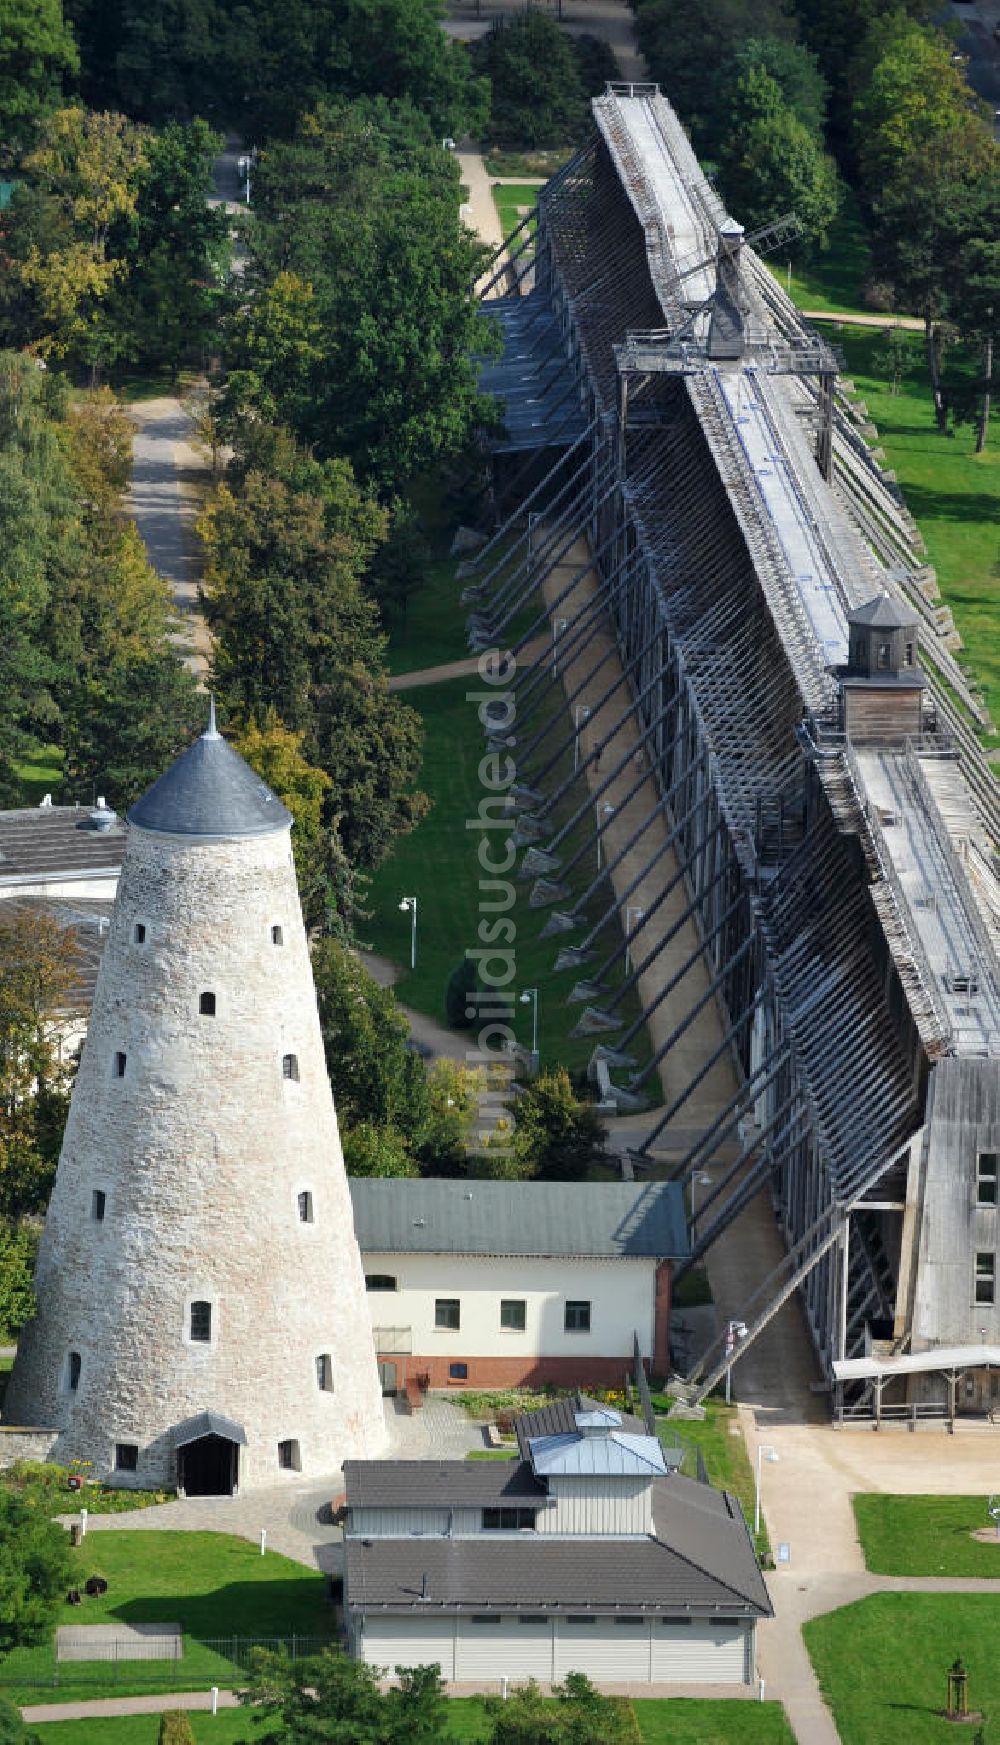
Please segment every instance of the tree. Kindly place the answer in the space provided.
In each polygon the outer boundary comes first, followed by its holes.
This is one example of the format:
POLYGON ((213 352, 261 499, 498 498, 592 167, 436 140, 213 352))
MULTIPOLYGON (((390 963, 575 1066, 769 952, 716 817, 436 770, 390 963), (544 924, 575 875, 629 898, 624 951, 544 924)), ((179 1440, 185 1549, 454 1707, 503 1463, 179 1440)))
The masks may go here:
POLYGON ((234 746, 293 815, 292 844, 300 897, 307 927, 314 928, 324 925, 330 905, 339 838, 335 824, 328 823, 326 803, 332 783, 326 773, 310 764, 302 752, 303 732, 294 733, 287 729, 273 709, 265 711, 261 725, 253 719, 234 736, 234 746))
POLYGON ((450 975, 445 992, 445 1014, 447 1023, 453 1028, 464 1029, 471 1028, 475 1021, 475 1011, 473 997, 478 987, 478 969, 475 961, 465 955, 450 975))
POLYGON ((755 36, 749 38, 739 47, 734 58, 735 83, 755 70, 764 71, 778 86, 783 101, 799 121, 818 141, 822 141, 825 131, 829 86, 821 71, 816 56, 800 43, 784 37, 755 36))
POLYGON ((873 243, 873 274, 892 285, 897 304, 922 316, 932 395, 939 429, 946 430, 949 406, 941 368, 946 321, 963 322, 975 337, 977 312, 1000 307, 1000 283, 996 282, 994 247, 1000 228, 1000 150, 979 120, 970 115, 962 129, 953 129, 914 153, 896 179, 882 191, 876 207, 877 222, 873 243), (985 281, 979 274, 985 263, 985 281))
POLYGON ((408 503, 397 500, 391 507, 388 535, 385 542, 374 558, 370 573, 370 583, 385 622, 390 613, 398 612, 405 626, 408 601, 411 595, 426 585, 430 575, 431 548, 416 510, 408 503))
POLYGON ((303 118, 296 140, 264 151, 258 169, 244 301, 226 327, 224 352, 242 411, 286 422, 319 456, 344 455, 361 481, 373 484, 385 500, 403 494, 407 481, 461 449, 489 409, 477 391, 472 355, 490 343, 467 288, 483 262, 483 248, 461 223, 459 170, 422 115, 406 104, 366 100, 326 104, 303 118))
POLYGON ((736 55, 749 38, 791 38, 796 27, 779 0, 638 0, 636 19, 638 45, 648 64, 651 76, 658 80, 692 134, 698 152, 714 157, 730 130, 732 93, 737 79, 736 55))
POLYGON ((261 1708, 262 1714, 254 1720, 269 1730, 254 1734, 256 1745, 309 1745, 321 1738, 371 1742, 375 1745, 442 1745, 447 1735, 446 1703, 439 1666, 396 1667, 397 1686, 383 1693, 380 1687, 382 1671, 333 1649, 317 1656, 292 1662, 283 1656, 259 1650, 253 1654, 248 1688, 239 1692, 240 1702, 261 1708))
POLYGON ((158 1745, 196 1745, 194 1733, 187 1713, 183 1711, 168 1710, 161 1715, 158 1739, 158 1745))
MULTIPOLYGON (((41 356, 89 364, 94 381, 99 369, 122 353, 122 340, 109 321, 107 305, 114 285, 128 272, 124 253, 112 250, 113 233, 136 213, 145 154, 144 131, 121 113, 89 113, 80 108, 63 108, 46 117, 36 146, 23 165, 38 197, 35 207, 25 204, 26 223, 13 229, 11 270, 34 303, 33 344, 41 356)), ((15 217, 23 210, 15 199, 15 217)))
POLYGON ((423 1062, 409 1042, 409 1026, 389 988, 380 987, 356 956, 332 938, 322 938, 313 949, 313 971, 328 1070, 341 1125, 349 1130, 364 1121, 381 1128, 395 1128, 409 1143, 425 1126, 431 1111, 423 1062))
POLYGON ((835 164, 784 100, 778 83, 761 67, 752 67, 737 83, 732 109, 732 130, 721 152, 720 170, 727 202, 747 228, 759 228, 790 210, 796 213, 808 243, 824 245, 841 199, 835 164))
POLYGON ((36 1233, 29 1228, 6 1219, 0 1219, 0 1339, 7 1341, 13 1340, 34 1312, 35 1302, 33 1286, 33 1277, 37 1243, 36 1233))
POLYGON ((73 1571, 67 1530, 12 1490, 0 1488, 0 1654, 18 1646, 31 1646, 48 1641, 73 1571))
POLYGON ((343 1143, 345 1166, 349 1176, 372 1177, 416 1177, 420 1172, 405 1138, 394 1126, 361 1121, 344 1134, 343 1143))
POLYGON ((174 649, 166 646, 158 651, 120 658, 102 672, 95 668, 67 696, 63 737, 65 749, 65 781, 69 792, 90 799, 98 792, 105 794, 117 810, 124 811, 154 782, 205 726, 205 701, 195 679, 174 649))
POLYGON ((68 1102, 68 1064, 61 1058, 59 1024, 77 984, 77 945, 72 931, 58 926, 49 916, 22 909, 13 903, 2 905, 10 913, 0 913, 0 1217, 14 1218, 44 1209, 58 1156, 68 1102))
POLYGON ((41 1745, 40 1736, 27 1728, 21 1717, 19 1710, 4 1698, 0 1697, 0 1745, 41 1745))
POLYGON ((245 721, 273 707, 289 730, 303 734, 302 754, 330 777, 329 812, 337 816, 343 852, 352 866, 372 870, 384 859, 397 835, 413 826, 426 809, 426 800, 415 788, 423 732, 417 714, 390 693, 377 610, 361 581, 386 528, 384 512, 359 490, 346 461, 317 461, 280 438, 271 448, 271 471, 239 469, 216 491, 198 527, 208 552, 203 595, 207 619, 216 639, 213 664, 215 682, 230 715, 245 721))
POLYGON ((532 7, 524 11, 495 21, 488 34, 472 46, 473 64, 490 79, 491 99, 489 136, 507 145, 552 146, 579 139, 588 122, 587 94, 571 41, 555 19, 532 7))
POLYGON ((899 11, 874 21, 853 65, 852 76, 857 92, 851 114, 854 146, 863 182, 871 198, 900 179, 909 160, 955 130, 964 131, 973 102, 964 71, 953 63, 951 41, 936 29, 921 27, 899 11))
POLYGON ((636 1745, 641 1736, 632 1705, 622 1698, 606 1696, 596 1690, 585 1675, 577 1672, 569 1674, 563 1684, 554 1686, 555 1701, 545 1698, 534 1679, 513 1688, 505 1699, 489 1695, 483 1699, 483 1707, 491 1726, 487 1745, 636 1745))
POLYGON ((72 31, 64 19, 61 0, 0 0, 0 166, 6 154, 22 152, 30 144, 41 118, 59 103, 65 82, 78 71, 79 61, 72 31))
POLYGON ((606 1130, 592 1103, 582 1101, 574 1093, 568 1073, 562 1067, 542 1073, 524 1086, 514 1105, 515 1125, 513 1151, 516 1159, 540 1179, 561 1180, 582 1180, 590 1164, 603 1158, 606 1141, 606 1130))
POLYGON ((898 395, 904 377, 912 373, 914 360, 912 347, 907 334, 901 327, 895 325, 884 330, 882 336, 882 344, 873 351, 872 360, 875 367, 883 372, 889 380, 889 393, 894 396, 898 395))

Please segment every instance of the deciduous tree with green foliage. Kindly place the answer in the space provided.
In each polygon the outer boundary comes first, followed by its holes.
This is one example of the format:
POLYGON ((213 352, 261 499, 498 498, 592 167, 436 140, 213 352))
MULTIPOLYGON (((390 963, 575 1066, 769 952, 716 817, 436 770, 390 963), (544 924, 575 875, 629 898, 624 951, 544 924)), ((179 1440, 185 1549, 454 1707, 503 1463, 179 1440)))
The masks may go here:
POLYGON ((283 1656, 259 1650, 253 1655, 247 1688, 239 1693, 241 1702, 255 1706, 255 1745, 313 1745, 316 1740, 371 1741, 373 1745, 443 1745, 448 1735, 445 1695, 438 1666, 395 1667, 396 1684, 385 1692, 381 1687, 382 1671, 332 1649, 321 1655, 293 1662, 283 1656))
POLYGON ((0 1486, 0 1655, 20 1645, 32 1646, 48 1640, 72 1574, 68 1531, 15 1492, 0 1486))
POLYGON ((0 169, 31 144, 41 119, 59 104, 66 85, 80 67, 73 32, 63 16, 62 0, 0 0, 0 169))
POLYGON ((603 1160, 606 1142, 606 1129, 593 1104, 577 1097, 566 1069, 559 1068, 541 1073, 524 1085, 513 1106, 516 1125, 513 1138, 513 1151, 526 1173, 548 1180, 582 1180, 590 1164, 603 1160))
POLYGON ((304 118, 294 142, 265 150, 258 168, 244 301, 227 326, 223 346, 237 404, 234 411, 285 422, 320 455, 348 457, 360 481, 371 482, 385 499, 404 494, 405 482, 463 447, 476 423, 491 414, 477 391, 471 355, 492 343, 467 290, 483 260, 483 248, 459 219, 459 171, 424 117, 407 104, 367 100, 327 104, 304 118))
POLYGON ((904 180, 914 155, 929 150, 955 129, 963 134, 976 103, 962 68, 952 61, 952 41, 935 28, 920 26, 899 10, 874 20, 852 65, 851 76, 856 93, 851 112, 854 149, 864 188, 872 199, 904 180))
POLYGON ((341 1124, 349 1130, 365 1121, 379 1128, 392 1127, 410 1144, 426 1125, 431 1111, 424 1063, 409 1042, 409 1027, 390 989, 379 986, 357 957, 334 939, 319 939, 313 951, 313 971, 328 1071, 341 1124))
POLYGON ((570 1673, 563 1684, 554 1686, 554 1700, 544 1697, 535 1680, 513 1687, 505 1700, 491 1695, 482 1700, 490 1726, 486 1745, 638 1745, 641 1735, 635 1712, 625 1699, 602 1695, 582 1672, 570 1673))
POLYGON ((487 35, 472 46, 474 65, 489 78, 491 94, 489 137, 508 146, 544 147, 565 144, 579 139, 588 122, 587 95, 573 43, 555 20, 537 8, 496 19, 487 35))
POLYGON ((817 140, 784 99, 778 82, 761 66, 752 66, 737 82, 733 96, 731 129, 720 154, 720 173, 728 206, 747 228, 758 229, 789 211, 797 214, 807 243, 822 246, 839 208, 840 192, 836 167, 817 140))
POLYGON ((0 1341, 8 1342, 14 1339, 34 1312, 33 1272, 37 1247, 37 1231, 13 1220, 0 1218, 0 1341))
POLYGON ((68 1104, 69 1066, 60 1047, 61 1028, 78 982, 77 947, 72 931, 59 926, 51 917, 23 908, 11 901, 0 915, 0 1217, 13 1219, 44 1210, 56 1166, 68 1104))
POLYGON ((780 0, 638 0, 636 18, 638 42, 653 78, 657 79, 691 133, 698 151, 713 158, 730 130, 732 92, 738 78, 737 55, 750 38, 792 39, 795 34, 794 22, 780 0))

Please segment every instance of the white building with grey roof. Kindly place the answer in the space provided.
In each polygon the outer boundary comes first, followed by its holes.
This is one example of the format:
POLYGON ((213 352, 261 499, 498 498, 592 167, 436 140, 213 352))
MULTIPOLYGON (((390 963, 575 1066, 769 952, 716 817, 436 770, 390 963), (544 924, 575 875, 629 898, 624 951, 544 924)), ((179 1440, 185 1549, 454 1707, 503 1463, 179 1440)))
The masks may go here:
POLYGON ((383 1390, 390 1395, 427 1387, 570 1386, 618 1385, 632 1368, 635 1350, 652 1374, 667 1374, 672 1268, 690 1251, 682 1187, 670 1182, 569 1183, 357 1178, 350 1185, 383 1390))
POLYGON ((660 1443, 634 1421, 578 1398, 551 1428, 544 1412, 517 1420, 522 1457, 497 1463, 349 1462, 346 1467, 345 1618, 352 1653, 381 1668, 437 1662, 446 1681, 533 1677, 546 1682, 583 1670, 595 1681, 659 1684, 749 1684, 755 1676, 757 1621, 772 1611, 740 1505, 732 1496, 669 1471, 660 1443))
POLYGON ((90 1460, 97 1475, 128 1485, 177 1485, 189 1494, 218 1494, 336 1470, 345 1456, 378 1453, 385 1433, 362 1271, 318 1018, 291 850, 289 813, 216 731, 213 724, 132 809, 119 886, 38 1260, 36 1317, 22 1337, 6 1400, 5 1423, 46 1429, 55 1458, 90 1460))

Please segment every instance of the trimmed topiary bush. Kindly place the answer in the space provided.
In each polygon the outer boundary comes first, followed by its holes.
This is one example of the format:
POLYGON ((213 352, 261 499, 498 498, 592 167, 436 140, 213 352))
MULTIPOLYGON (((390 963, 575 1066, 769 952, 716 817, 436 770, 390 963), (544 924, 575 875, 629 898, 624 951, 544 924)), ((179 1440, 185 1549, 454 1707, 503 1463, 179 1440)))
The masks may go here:
POLYGON ((196 1745, 195 1737, 188 1715, 182 1711, 165 1711, 161 1716, 158 1739, 160 1745, 196 1745))

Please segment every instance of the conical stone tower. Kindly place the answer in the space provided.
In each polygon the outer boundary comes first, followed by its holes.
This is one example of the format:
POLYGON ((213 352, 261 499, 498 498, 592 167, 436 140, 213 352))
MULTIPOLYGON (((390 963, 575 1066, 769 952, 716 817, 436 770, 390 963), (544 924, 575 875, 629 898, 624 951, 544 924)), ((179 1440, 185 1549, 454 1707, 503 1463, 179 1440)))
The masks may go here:
POLYGON ((132 809, 122 874, 37 1265, 38 1314, 22 1337, 4 1413, 6 1422, 50 1426, 58 1431, 52 1458, 91 1460, 97 1475, 144 1487, 178 1483, 188 1494, 225 1493, 333 1471, 345 1457, 380 1453, 385 1433, 370 1321, 296 885, 287 810, 216 731, 209 728, 132 809))

